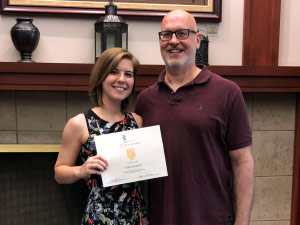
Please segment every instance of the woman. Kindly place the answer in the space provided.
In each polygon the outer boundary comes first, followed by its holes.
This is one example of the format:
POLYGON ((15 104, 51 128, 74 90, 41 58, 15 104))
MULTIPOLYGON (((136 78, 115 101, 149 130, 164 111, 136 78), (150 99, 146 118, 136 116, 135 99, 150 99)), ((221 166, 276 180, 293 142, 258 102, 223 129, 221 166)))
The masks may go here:
POLYGON ((127 130, 134 129, 142 126, 142 118, 135 114, 126 112, 131 102, 135 83, 135 76, 137 67, 139 64, 138 60, 129 52, 120 48, 111 48, 102 53, 93 68, 90 76, 89 85, 89 94, 91 99, 97 106, 70 119, 66 125, 63 132, 61 146, 55 167, 55 178, 58 183, 63 184, 70 184, 82 179, 86 180, 91 180, 91 190, 88 200, 87 206, 82 220, 82 224, 111 224, 128 224, 135 225, 148 224, 146 209, 143 198, 141 194, 141 188, 138 182, 104 188, 100 177, 102 172, 109 166, 108 161, 97 153, 93 136, 127 130), (81 166, 75 166, 75 162, 79 155, 83 163, 81 166))

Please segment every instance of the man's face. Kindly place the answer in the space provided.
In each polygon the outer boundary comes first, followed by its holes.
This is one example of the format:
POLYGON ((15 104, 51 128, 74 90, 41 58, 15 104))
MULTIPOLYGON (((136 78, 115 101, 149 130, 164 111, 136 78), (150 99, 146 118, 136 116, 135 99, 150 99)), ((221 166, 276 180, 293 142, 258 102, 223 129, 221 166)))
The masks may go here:
MULTIPOLYGON (((173 34, 171 40, 167 41, 163 41, 159 40, 161 53, 163 59, 167 67, 168 68, 177 69, 183 69, 195 64, 195 58, 196 50, 200 45, 200 39, 201 35, 199 34, 190 33, 188 38, 184 40, 177 39, 175 34, 173 34)), ((196 30, 196 26, 193 22, 195 21, 191 17, 191 15, 181 14, 173 14, 171 13, 163 19, 161 27, 161 31, 175 31, 181 29, 187 29, 196 30)))

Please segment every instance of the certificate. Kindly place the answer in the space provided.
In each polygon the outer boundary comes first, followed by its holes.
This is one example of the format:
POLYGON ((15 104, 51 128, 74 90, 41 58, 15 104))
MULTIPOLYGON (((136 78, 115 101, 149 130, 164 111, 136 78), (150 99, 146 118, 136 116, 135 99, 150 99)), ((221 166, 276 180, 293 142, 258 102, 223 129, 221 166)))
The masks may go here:
POLYGON ((107 134, 94 137, 97 153, 107 159, 109 164, 107 170, 101 173, 104 188, 105 187, 143 180, 167 176, 168 175, 167 170, 163 146, 160 129, 160 126, 152 126, 150 127, 142 128, 107 134))

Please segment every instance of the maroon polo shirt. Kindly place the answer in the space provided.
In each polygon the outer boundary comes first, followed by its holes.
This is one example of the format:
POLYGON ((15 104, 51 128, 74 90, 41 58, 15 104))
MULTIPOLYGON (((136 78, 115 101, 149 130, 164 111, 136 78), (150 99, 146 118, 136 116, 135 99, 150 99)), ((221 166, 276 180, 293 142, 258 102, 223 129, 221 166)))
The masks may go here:
POLYGON ((144 126, 160 125, 161 129, 168 172, 168 177, 153 179, 149 181, 150 221, 152 225, 226 225, 229 218, 234 218, 232 191, 232 177, 229 151, 251 146, 252 138, 244 101, 240 88, 236 84, 213 73, 204 67, 194 80, 181 87, 174 94, 164 81, 165 71, 161 73, 157 82, 142 92, 137 99, 135 112, 142 116, 144 126))

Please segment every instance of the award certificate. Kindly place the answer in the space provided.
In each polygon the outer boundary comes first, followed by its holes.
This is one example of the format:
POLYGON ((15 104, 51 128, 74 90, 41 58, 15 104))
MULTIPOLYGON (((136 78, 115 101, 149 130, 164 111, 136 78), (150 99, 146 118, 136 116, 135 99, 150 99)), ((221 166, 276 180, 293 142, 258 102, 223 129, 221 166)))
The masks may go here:
POLYGON ((104 188, 105 187, 143 180, 167 176, 168 175, 167 170, 163 146, 160 129, 160 126, 152 126, 148 127, 119 132, 97 136, 94 137, 97 151, 97 154, 102 155, 106 160, 107 158, 109 164, 107 170, 101 173, 104 188))

